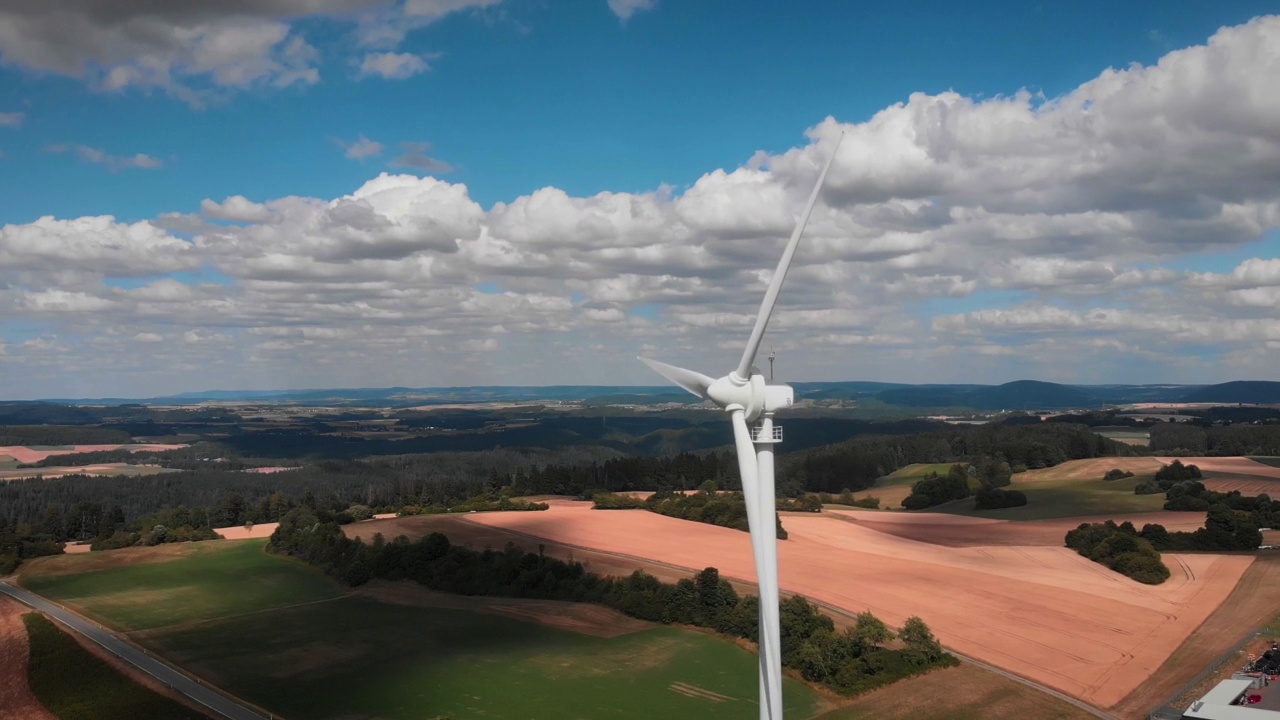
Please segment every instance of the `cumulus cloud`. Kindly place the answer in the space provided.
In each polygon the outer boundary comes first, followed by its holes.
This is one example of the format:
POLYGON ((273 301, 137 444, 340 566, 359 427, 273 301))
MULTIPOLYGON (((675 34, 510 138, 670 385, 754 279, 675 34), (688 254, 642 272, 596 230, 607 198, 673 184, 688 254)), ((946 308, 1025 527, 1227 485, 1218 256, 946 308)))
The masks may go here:
POLYGON ((404 79, 429 70, 430 66, 421 56, 410 53, 383 52, 367 54, 360 63, 359 73, 361 77, 376 76, 386 79, 404 79))
MULTIPOLYGON (((1153 381, 1201 382, 1276 375, 1280 265, 1274 256, 1280 220, 1280 140, 1280 18, 1266 17, 1218 32, 1204 45, 1171 52, 1153 66, 1108 70, 1058 99, 1020 93, 980 101, 953 93, 915 94, 861 122, 821 121, 808 130, 808 142, 780 153, 744 153, 741 168, 710 169, 684 191, 604 192, 582 198, 552 186, 482 208, 461 184, 409 174, 382 174, 341 197, 224 198, 132 225, 109 218, 55 219, 0 228, 0 314, 38 324, 72 351, 40 356, 10 337, 5 363, 75 370, 119 356, 137 362, 128 340, 146 332, 161 336, 148 377, 194 362, 210 386, 433 384, 504 382, 653 382, 631 358, 641 352, 715 373, 735 359, 785 240, 839 131, 847 134, 769 330, 785 377, 998 382, 1026 376, 1068 382, 1153 381), (1202 272, 1197 258, 1236 257, 1223 271, 1202 272), (209 283, 165 277, 179 270, 208 270, 209 283), (122 287, 108 277, 143 277, 122 287), (76 354, 86 337, 102 344, 76 354)), ((407 166, 436 174, 446 170, 425 145, 406 146, 407 166)), ((176 374, 162 376, 186 390, 194 380, 176 374)))
POLYGON ((394 47, 409 32, 457 11, 494 4, 497 0, 266 0, 208 0, 197 3, 126 0, 52 0, 0 4, 0 62, 35 73, 50 73, 79 79, 101 91, 118 91, 130 88, 159 88, 198 106, 230 90, 257 86, 280 87, 312 84, 319 81, 320 54, 304 34, 302 21, 323 22, 352 29, 362 47, 394 47))
POLYGON ((48 146, 46 150, 53 153, 73 153, 82 160, 89 163, 103 165, 113 171, 124 169, 157 169, 163 167, 163 161, 150 155, 139 153, 129 156, 122 156, 112 155, 100 149, 82 145, 56 144, 48 146))

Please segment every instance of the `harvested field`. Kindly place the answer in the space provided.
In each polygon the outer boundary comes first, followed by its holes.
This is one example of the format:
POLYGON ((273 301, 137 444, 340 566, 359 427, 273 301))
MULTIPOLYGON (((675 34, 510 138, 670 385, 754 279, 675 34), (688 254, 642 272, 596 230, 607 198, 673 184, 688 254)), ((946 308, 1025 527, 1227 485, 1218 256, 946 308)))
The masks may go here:
POLYGON ((409 581, 388 582, 375 581, 356 590, 353 594, 367 597, 386 603, 419 607, 442 608, 500 615, 558 629, 596 637, 613 638, 654 627, 654 624, 633 618, 603 606, 562 601, 495 597, 475 597, 435 592, 409 581))
POLYGON ((1245 476, 1251 476, 1280 480, 1280 467, 1276 467, 1243 457, 1162 457, 1154 459, 1163 464, 1171 463, 1175 459, 1181 461, 1184 465, 1193 464, 1200 468, 1207 478, 1221 474, 1245 476))
POLYGON ((77 466, 59 466, 31 468, 0 469, 0 481, 40 477, 50 479, 77 474, 108 477, 119 476, 149 475, 176 471, 156 465, 135 465, 124 463, 103 463, 77 466))
POLYGON ((279 525, 278 521, 277 523, 258 523, 247 529, 243 526, 236 526, 225 528, 215 528, 214 532, 225 539, 232 540, 237 540, 263 538, 269 537, 279 525))
POLYGON ((36 463, 50 456, 77 453, 105 451, 124 449, 133 452, 156 451, 164 451, 187 447, 187 445, 173 444, 108 444, 104 445, 73 445, 50 447, 0 446, 0 455, 6 455, 21 463, 36 463))
POLYGON ((1203 526, 1205 518, 1204 512, 1176 512, 1166 511, 1128 515, 1113 515, 1022 521, 932 513, 885 513, 844 508, 830 509, 826 511, 843 520, 898 537, 951 547, 990 546, 1063 546, 1066 532, 1086 522, 1129 521, 1139 528, 1146 523, 1159 523, 1171 531, 1193 531, 1203 526))
POLYGON ((1270 620, 1280 612, 1280 554, 1261 553, 1246 571, 1225 601, 1170 655, 1153 675, 1113 708, 1120 717, 1138 720, 1201 671, 1249 632, 1270 620))
MULTIPOLYGON (((1165 585, 1142 586, 1060 547, 989 547, 949 548, 886 534, 827 515, 793 514, 785 520, 792 539, 779 544, 781 587, 854 613, 869 609, 891 624, 899 625, 910 615, 921 615, 946 645, 1104 708, 1117 702, 1134 690, 1221 604, 1252 561, 1250 556, 1166 555, 1174 575, 1165 585)), ((692 569, 715 565, 725 576, 748 580, 755 577, 748 536, 737 531, 640 512, 600 512, 582 503, 554 500, 548 512, 472 514, 465 521, 541 537, 562 544, 630 555, 692 569)))
POLYGON ((198 543, 172 543, 148 547, 133 547, 104 552, 78 553, 74 555, 48 556, 28 559, 20 567, 16 575, 20 584, 27 579, 71 575, 128 566, 160 563, 189 556, 203 549, 198 543))
POLYGON ((29 687, 28 675, 29 647, 27 633, 21 618, 29 609, 6 596, 0 596, 0 720, 58 720, 39 701, 29 687))
POLYGON ((1116 468, 1132 472, 1136 475, 1153 475, 1162 465, 1168 463, 1152 457, 1103 457, 1069 461, 1052 467, 1027 471, 1013 476, 1014 487, 1023 483, 1046 481, 1075 480, 1101 480, 1107 471, 1116 468))
MULTIPOLYGON (((572 547, 529 535, 467 521, 467 515, 432 515, 403 517, 345 525, 342 530, 350 537, 359 537, 368 542, 379 532, 388 540, 403 535, 413 540, 435 532, 445 534, 452 543, 477 550, 488 548, 501 549, 509 542, 529 553, 541 551, 554 558, 581 562, 587 570, 601 575, 624 576, 641 569, 663 581, 673 583, 690 576, 688 569, 649 561, 638 557, 620 557, 616 554, 596 552, 589 549, 572 547)), ((755 592, 753 582, 733 582, 739 592, 755 592)), ((646 512, 638 510, 610 512, 646 512)))

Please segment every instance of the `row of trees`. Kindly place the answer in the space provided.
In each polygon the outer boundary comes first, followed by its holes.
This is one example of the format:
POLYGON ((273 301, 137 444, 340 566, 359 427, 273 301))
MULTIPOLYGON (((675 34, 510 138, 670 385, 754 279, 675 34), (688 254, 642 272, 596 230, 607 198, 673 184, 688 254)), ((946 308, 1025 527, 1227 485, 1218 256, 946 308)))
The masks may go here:
MULTIPOLYGON (((648 621, 694 625, 758 643, 758 597, 740 595, 712 568, 673 584, 664 583, 640 570, 623 579, 588 574, 581 564, 521 551, 510 544, 503 550, 472 551, 452 544, 437 532, 413 542, 402 536, 388 543, 378 534, 370 544, 346 537, 328 514, 303 507, 288 513, 270 540, 269 549, 302 558, 348 584, 361 585, 373 579, 412 580, 434 590, 464 594, 538 598, 598 603, 648 621)), ((919 618, 909 618, 898 637, 901 647, 887 647, 894 634, 869 612, 859 616, 853 629, 837 634, 833 621, 802 597, 790 597, 781 606, 782 664, 798 669, 806 678, 848 694, 866 691, 927 670, 956 663, 919 618)))
POLYGON ((951 426, 904 436, 859 437, 843 443, 781 456, 780 490, 793 491, 797 489, 833 493, 845 488, 859 490, 872 487, 877 479, 909 464, 963 462, 979 465, 988 462, 1007 465, 1007 473, 1052 466, 1073 459, 1139 454, 1138 450, 1095 434, 1085 425, 1046 422, 1032 425, 951 426))
MULTIPOLYGON (((749 524, 744 497, 741 492, 718 492, 713 484, 707 483, 704 487, 693 493, 686 494, 667 490, 655 492, 644 500, 629 496, 610 493, 597 493, 593 498, 593 508, 603 510, 642 509, 671 517, 710 524, 749 532, 749 524)), ((787 533, 775 513, 777 539, 787 539, 787 533)), ((822 505, 818 504, 816 509, 804 508, 810 511, 820 511, 822 505)))
POLYGON ((1280 455, 1280 424, 1263 424, 1257 425, 1239 424, 1202 427, 1185 423, 1159 423, 1150 428, 1150 447, 1153 452, 1193 455, 1224 456, 1239 456, 1252 455, 1273 456, 1280 455))

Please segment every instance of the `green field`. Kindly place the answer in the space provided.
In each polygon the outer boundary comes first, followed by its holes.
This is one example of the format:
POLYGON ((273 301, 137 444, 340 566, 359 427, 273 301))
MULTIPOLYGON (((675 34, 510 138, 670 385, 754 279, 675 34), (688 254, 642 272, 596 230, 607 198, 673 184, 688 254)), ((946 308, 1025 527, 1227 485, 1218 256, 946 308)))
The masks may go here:
MULTIPOLYGON (((291 718, 351 717, 420 718, 443 714, 458 718, 644 718, 659 717, 738 718, 756 715, 757 684, 755 655, 711 635, 662 626, 614 638, 593 637, 498 616, 462 611, 389 604, 357 596, 336 601, 288 608, 149 635, 146 643, 228 690, 291 718)), ((789 680, 786 687, 788 716, 810 718, 817 710, 817 697, 803 685, 789 680)))
MULTIPOLYGON (((756 715, 756 655, 711 634, 660 626, 613 638, 586 635, 493 614, 387 602, 345 593, 335 583, 302 562, 265 553, 263 540, 194 542, 185 548, 141 548, 44 559, 23 571, 23 586, 81 610, 117 629, 133 631, 130 638, 178 662, 232 693, 291 718, 350 717, 416 718, 450 715, 455 718, 611 718, 692 717, 714 720, 756 715)), ((821 701, 806 685, 788 679, 786 693, 789 717, 808 718, 819 712, 821 701)))
POLYGON ((163 718, 177 720, 204 720, 205 716, 136 683, 82 647, 63 630, 38 613, 23 615, 30 646, 30 662, 28 666, 28 684, 39 701, 60 720, 113 720, 119 718, 163 718))
POLYGON ((65 604, 113 628, 127 631, 140 630, 228 616, 340 596, 343 590, 321 572, 301 562, 264 552, 265 540, 209 541, 171 548, 185 553, 175 558, 162 553, 170 548, 140 548, 54 557, 24 569, 20 582, 27 589, 65 604), (168 561, 128 564, 75 574, 77 566, 89 569, 106 559, 126 562, 131 558, 155 558, 168 561))
POLYGON ((1248 459, 1274 467, 1280 467, 1280 457, 1276 456, 1252 456, 1248 459))
POLYGON ((881 501, 880 508, 884 510, 902 511, 901 501, 911 493, 911 486, 932 472, 944 477, 949 471, 953 463, 942 463, 938 464, 911 464, 878 479, 873 487, 853 493, 855 498, 878 497, 881 501))
POLYGON ((1028 504, 1021 507, 979 511, 974 509, 973 497, 955 501, 932 507, 928 511, 1012 520, 1032 520, 1099 515, 1156 512, 1162 510, 1165 499, 1164 494, 1134 495, 1134 486, 1151 476, 1136 476, 1116 481, 1065 479, 1048 479, 1026 482, 1017 482, 1009 488, 1026 493, 1028 504))
POLYGON ((1095 716, 1065 702, 1049 696, 1023 684, 971 665, 962 665, 935 671, 925 676, 869 693, 856 699, 849 704, 820 716, 820 720, 1026 720, 1094 720, 1095 716))

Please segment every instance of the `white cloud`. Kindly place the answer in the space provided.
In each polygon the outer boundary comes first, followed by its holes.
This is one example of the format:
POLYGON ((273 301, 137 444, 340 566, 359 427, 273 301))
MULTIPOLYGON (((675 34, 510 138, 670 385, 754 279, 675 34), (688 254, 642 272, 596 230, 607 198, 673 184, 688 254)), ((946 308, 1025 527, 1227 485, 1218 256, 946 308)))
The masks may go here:
POLYGON ((306 26, 321 23, 354 28, 361 47, 393 48, 412 30, 424 27, 451 13, 493 5, 499 0, 366 0, 207 0, 197 3, 120 0, 60 0, 56 2, 8 3, 0 6, 0 62, 35 73, 49 73, 80 79, 99 91, 119 91, 131 88, 159 88, 197 107, 225 96, 227 91, 257 86, 276 87, 313 84, 319 81, 320 54, 303 33, 306 26))
POLYGON ((636 13, 652 9, 656 4, 656 0, 608 0, 608 5, 610 9, 624 24, 636 13))
POLYGON ((129 156, 120 156, 112 155, 100 149, 82 145, 54 144, 46 148, 47 152, 60 153, 73 153, 82 160, 89 163, 103 165, 113 171, 124 169, 157 169, 163 167, 164 162, 148 154, 139 153, 129 156))
MULTIPOLYGON (((54 219, 0 228, 0 315, 56 330, 63 353, 39 356, 9 337, 6 363, 71 373, 127 361, 151 372, 111 370, 101 382, 168 382, 176 387, 554 382, 654 382, 631 358, 641 351, 712 373, 735 360, 784 241, 839 130, 847 134, 784 291, 769 335, 792 378, 868 378, 907 381, 1001 381, 1027 376, 1070 382, 1226 380, 1238 373, 1280 379, 1266 344, 1280 342, 1277 231, 1280 227, 1280 138, 1274 126, 1280 94, 1280 17, 1219 31, 1208 44, 1171 53, 1154 66, 1107 71, 1060 98, 1044 100, 1021 94, 976 101, 953 93, 917 94, 856 124, 828 119, 809 129, 810 142, 780 154, 745 153, 742 168, 710 169, 684 192, 602 192, 583 198, 551 186, 483 209, 462 184, 407 174, 382 174, 342 197, 225 198, 131 225, 106 218, 54 219), (123 343, 86 350, 110 328, 117 342, 147 333, 181 341, 157 345, 166 357, 142 361, 123 343), (1236 257, 1254 255, 1227 272, 1201 272, 1200 258, 1236 257), (197 284, 162 276, 203 267, 228 278, 197 284), (113 287, 104 277, 147 277, 140 287, 113 287), (186 363, 202 368, 200 375, 164 374, 186 363)), ((420 171, 443 172, 428 146, 406 147, 420 171)), ((5 383, 0 375, 0 395, 35 391, 5 383)))
POLYGON ((413 168, 436 174, 445 174, 453 171, 453 166, 448 163, 430 155, 431 147, 430 143, 416 142, 401 142, 402 154, 391 162, 392 166, 413 168))
POLYGON ((25 113, 21 112, 4 112, 0 114, 0 127, 8 127, 12 128, 21 127, 26 117, 25 113))
POLYGON ((340 143, 345 150, 345 157, 349 159, 361 160, 382 154, 384 147, 382 143, 369 139, 362 134, 358 136, 357 140, 351 143, 340 143))
POLYGON ((404 79, 429 70, 431 66, 421 57, 411 53, 384 52, 367 54, 360 64, 359 73, 361 77, 376 76, 386 79, 404 79))

